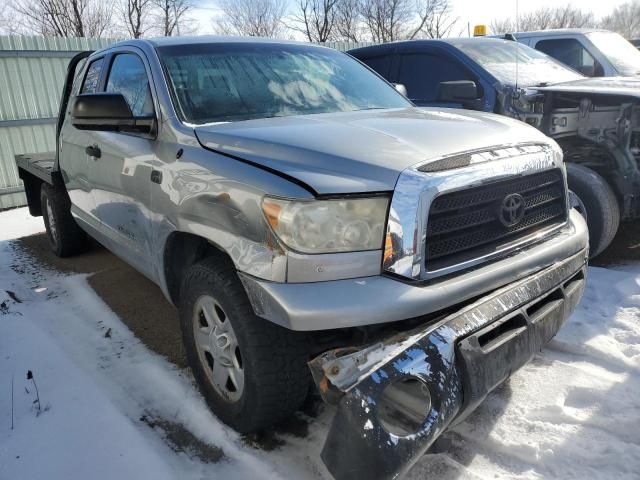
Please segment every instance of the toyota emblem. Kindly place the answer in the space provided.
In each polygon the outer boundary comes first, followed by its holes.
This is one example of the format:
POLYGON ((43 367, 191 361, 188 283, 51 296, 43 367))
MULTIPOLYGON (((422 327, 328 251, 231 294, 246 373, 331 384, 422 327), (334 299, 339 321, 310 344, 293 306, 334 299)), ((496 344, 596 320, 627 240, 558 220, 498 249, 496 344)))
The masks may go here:
POLYGON ((505 196, 500 205, 498 215, 499 219, 504 226, 511 227, 520 223, 525 213, 525 201, 522 195, 516 193, 505 196))

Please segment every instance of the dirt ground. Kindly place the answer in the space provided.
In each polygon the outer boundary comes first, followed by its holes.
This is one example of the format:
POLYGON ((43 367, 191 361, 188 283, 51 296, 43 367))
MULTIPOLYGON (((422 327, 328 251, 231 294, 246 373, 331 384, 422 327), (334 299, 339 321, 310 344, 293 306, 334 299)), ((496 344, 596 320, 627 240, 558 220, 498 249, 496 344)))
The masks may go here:
POLYGON ((176 310, 164 297, 159 287, 103 247, 96 244, 86 253, 74 257, 61 259, 57 257, 51 252, 45 233, 19 239, 20 246, 41 263, 62 272, 88 274, 88 282, 95 291, 141 341, 155 352, 166 357, 180 368, 187 367, 176 310))
MULTIPOLYGON (((88 283, 103 300, 147 347, 166 358, 180 368, 187 367, 176 310, 165 298, 156 285, 101 246, 96 244, 86 253, 70 258, 60 259, 51 252, 45 233, 18 239, 18 246, 40 263, 64 273, 79 273, 88 275, 88 283)), ((295 415, 272 430, 244 437, 244 442, 255 448, 269 451, 284 444, 286 435, 301 438, 307 437, 310 419, 316 417, 324 406, 317 395, 312 395, 303 408, 304 416, 295 415)), ((224 454, 216 447, 202 442, 180 425, 149 415, 139 419, 151 427, 161 426, 166 436, 165 440, 175 451, 190 452, 206 462, 218 462, 224 454)), ((590 263, 604 267, 640 260, 640 223, 623 225, 615 241, 603 254, 590 263)), ((432 453, 437 453, 447 440, 443 437, 432 447, 432 453)))
MULTIPOLYGON (((176 310, 164 297, 159 288, 152 282, 101 246, 95 245, 86 253, 72 258, 60 259, 51 252, 45 233, 23 238, 18 241, 24 249, 42 263, 63 272, 83 273, 89 275, 88 282, 105 303, 115 312, 140 340, 157 353, 166 357, 180 368, 187 367, 176 310)), ((615 240, 607 250, 591 262, 592 265, 605 267, 640 260, 640 222, 623 224, 615 240)))
POLYGON ((595 259, 590 262, 592 265, 606 267, 640 260, 640 221, 636 221, 622 224, 612 244, 600 255, 595 259))

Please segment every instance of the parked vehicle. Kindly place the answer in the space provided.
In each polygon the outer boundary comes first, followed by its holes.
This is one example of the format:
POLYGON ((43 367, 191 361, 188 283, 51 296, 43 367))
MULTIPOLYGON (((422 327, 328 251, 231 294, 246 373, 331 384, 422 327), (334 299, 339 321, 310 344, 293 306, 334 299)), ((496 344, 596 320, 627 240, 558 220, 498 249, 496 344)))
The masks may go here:
POLYGON ((323 399, 340 405, 321 455, 335 478, 394 478, 407 470, 447 426, 469 414, 491 390, 526 362, 554 336, 582 296, 588 252, 587 227, 579 213, 569 208, 562 153, 555 142, 524 123, 484 113, 416 108, 385 81, 347 55, 327 48, 287 42, 200 37, 126 41, 97 52, 80 54, 70 64, 59 117, 57 152, 42 156, 26 155, 17 158, 32 215, 43 215, 51 247, 60 257, 82 252, 90 235, 153 280, 178 308, 189 365, 213 413, 241 433, 259 430, 290 416, 307 397, 312 375, 323 399))
POLYGON ((598 29, 559 29, 557 30, 547 30, 511 33, 504 36, 505 39, 512 39, 543 52, 587 76, 592 77, 640 76, 640 52, 627 40, 615 32, 598 29))
POLYGON ((591 255, 596 256, 610 244, 616 234, 620 220, 638 220, 640 212, 640 79, 589 79, 570 69, 543 53, 512 41, 488 38, 442 40, 419 40, 366 47, 348 52, 390 81, 405 86, 409 97, 416 105, 458 108, 497 113, 524 121, 556 140, 562 148, 567 166, 569 188, 575 205, 586 216, 589 226, 591 255))

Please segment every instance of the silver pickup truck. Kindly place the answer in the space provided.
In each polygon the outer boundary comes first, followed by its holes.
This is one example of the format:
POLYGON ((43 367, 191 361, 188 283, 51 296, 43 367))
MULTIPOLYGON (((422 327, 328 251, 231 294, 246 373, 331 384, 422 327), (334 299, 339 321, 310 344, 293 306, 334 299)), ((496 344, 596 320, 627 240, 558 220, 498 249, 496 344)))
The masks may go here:
POLYGON ((61 257, 84 251, 89 235, 152 279, 178 309, 189 365, 206 400, 218 418, 242 433, 266 428, 297 411, 314 383, 324 399, 339 405, 321 457, 335 478, 394 478, 406 471, 448 426, 466 416, 493 389, 540 350, 556 333, 582 296, 588 255, 588 233, 582 217, 569 207, 562 153, 556 143, 525 123, 487 113, 417 108, 386 81, 349 56, 327 48, 287 42, 199 37, 126 41, 97 52, 80 54, 71 61, 61 103, 56 154, 19 156, 17 160, 32 215, 43 215, 52 249, 61 257))

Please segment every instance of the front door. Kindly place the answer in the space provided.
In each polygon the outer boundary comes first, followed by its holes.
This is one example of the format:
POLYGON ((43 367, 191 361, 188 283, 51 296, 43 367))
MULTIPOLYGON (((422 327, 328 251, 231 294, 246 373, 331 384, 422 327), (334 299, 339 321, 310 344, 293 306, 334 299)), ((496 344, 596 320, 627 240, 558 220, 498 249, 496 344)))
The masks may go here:
MULTIPOLYGON (((112 241, 109 247, 148 276, 154 276, 150 262, 152 238, 150 212, 151 190, 151 175, 155 161, 155 135, 106 131, 92 133, 93 154, 90 158, 88 168, 96 217, 100 222, 102 233, 112 241)), ((151 117, 156 115, 147 69, 141 55, 131 49, 118 49, 106 57, 105 61, 109 67, 103 83, 103 91, 109 93, 122 93, 135 117, 151 117)))
POLYGON ((417 106, 445 107, 454 108, 470 108, 462 103, 454 103, 440 100, 439 95, 440 82, 467 80, 474 81, 479 88, 479 81, 461 62, 449 56, 444 52, 427 50, 399 49, 399 54, 396 77, 396 82, 406 86, 408 98, 417 106))

